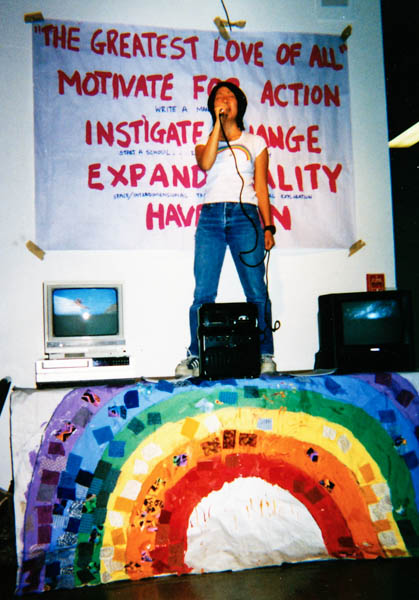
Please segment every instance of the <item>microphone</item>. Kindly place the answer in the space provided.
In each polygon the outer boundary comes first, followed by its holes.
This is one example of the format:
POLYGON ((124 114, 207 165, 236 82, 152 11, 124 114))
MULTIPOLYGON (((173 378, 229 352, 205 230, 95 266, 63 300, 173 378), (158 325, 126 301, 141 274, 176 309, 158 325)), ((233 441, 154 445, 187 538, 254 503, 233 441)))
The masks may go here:
POLYGON ((222 115, 224 117, 226 116, 223 108, 222 107, 219 113, 220 119, 222 115))

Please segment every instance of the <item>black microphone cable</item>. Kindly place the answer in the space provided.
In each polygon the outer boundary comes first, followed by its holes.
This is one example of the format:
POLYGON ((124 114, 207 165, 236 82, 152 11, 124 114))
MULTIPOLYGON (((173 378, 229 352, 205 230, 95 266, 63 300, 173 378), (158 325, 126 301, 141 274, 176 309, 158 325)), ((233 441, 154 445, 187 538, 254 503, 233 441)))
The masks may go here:
POLYGON ((237 159, 234 151, 227 137, 223 125, 221 117, 220 122, 222 132, 227 145, 231 152, 233 157, 236 171, 241 181, 241 187, 239 197, 239 202, 243 213, 252 225, 255 232, 255 242, 254 247, 250 249, 245 251, 240 251, 239 256, 240 260, 247 266, 253 268, 257 267, 264 262, 268 251, 265 250, 264 256, 258 263, 254 264, 247 263, 244 259, 242 255, 250 254, 254 252, 258 245, 259 233, 257 225, 251 217, 246 211, 243 204, 242 199, 242 195, 245 183, 243 178, 238 167, 237 159))
POLYGON ((266 286, 265 313, 265 323, 267 324, 265 328, 261 333, 266 337, 266 330, 269 329, 273 332, 277 331, 281 325, 279 320, 276 320, 273 327, 268 325, 268 303, 270 302, 269 291, 269 280, 268 273, 269 269, 270 251, 265 249, 263 259, 255 264, 249 264, 243 259, 242 255, 247 254, 251 254, 257 248, 259 236, 260 234, 257 225, 246 211, 242 201, 242 194, 245 183, 239 169, 235 153, 226 135, 221 118, 220 119, 220 124, 223 135, 228 147, 232 154, 234 161, 236 171, 241 180, 241 187, 239 197, 239 202, 244 215, 251 223, 255 231, 255 237, 256 235, 255 243, 252 249, 245 251, 240 251, 239 256, 240 260, 247 266, 251 268, 255 268, 262 264, 267 259, 265 271, 266 286))
MULTIPOLYGON (((269 293, 269 269, 270 253, 270 249, 267 252, 267 259, 265 271, 266 285, 266 289, 265 312, 265 323, 268 323, 268 303, 270 302, 269 293)), ((270 328, 272 332, 276 332, 281 326, 281 322, 277 319, 274 323, 270 328)), ((266 331, 269 327, 268 324, 263 332, 266 337, 266 331)))

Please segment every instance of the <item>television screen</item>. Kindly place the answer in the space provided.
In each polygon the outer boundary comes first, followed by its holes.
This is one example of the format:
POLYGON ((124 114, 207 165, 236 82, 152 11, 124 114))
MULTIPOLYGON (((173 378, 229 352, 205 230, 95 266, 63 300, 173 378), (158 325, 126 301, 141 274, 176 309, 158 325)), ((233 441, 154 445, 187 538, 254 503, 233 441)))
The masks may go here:
POLYGON ((70 356, 93 357, 102 357, 121 356, 126 353, 124 331, 123 296, 123 284, 119 282, 92 282, 73 281, 69 282, 44 282, 44 346, 45 354, 51 358, 62 358, 70 356))
POLYGON ((52 316, 53 334, 57 337, 96 336, 106 336, 118 334, 118 293, 116 288, 108 287, 86 287, 82 288, 74 287, 68 288, 57 288, 52 291, 52 316))
POLYGON ((400 343, 402 341, 403 327, 403 321, 399 302, 395 299, 367 299, 356 301, 345 301, 342 303, 343 323, 343 341, 345 345, 376 345, 400 343))

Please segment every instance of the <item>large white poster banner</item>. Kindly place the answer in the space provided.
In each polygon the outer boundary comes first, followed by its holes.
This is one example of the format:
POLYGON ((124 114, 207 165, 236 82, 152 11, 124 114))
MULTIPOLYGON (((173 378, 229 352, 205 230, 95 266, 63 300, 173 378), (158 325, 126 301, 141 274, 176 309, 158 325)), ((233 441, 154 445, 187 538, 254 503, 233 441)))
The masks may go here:
POLYGON ((353 176, 347 48, 339 36, 295 33, 255 33, 236 30, 227 42, 214 32, 89 23, 48 21, 33 25, 33 54, 35 117, 36 214, 38 244, 47 250, 156 249, 192 249, 194 232, 204 196, 206 174, 195 165, 194 146, 199 135, 210 131, 212 120, 207 108, 207 95, 216 81, 229 79, 238 84, 248 96, 245 130, 264 136, 269 150, 269 188, 278 243, 281 248, 340 248, 350 246, 355 240, 353 176))

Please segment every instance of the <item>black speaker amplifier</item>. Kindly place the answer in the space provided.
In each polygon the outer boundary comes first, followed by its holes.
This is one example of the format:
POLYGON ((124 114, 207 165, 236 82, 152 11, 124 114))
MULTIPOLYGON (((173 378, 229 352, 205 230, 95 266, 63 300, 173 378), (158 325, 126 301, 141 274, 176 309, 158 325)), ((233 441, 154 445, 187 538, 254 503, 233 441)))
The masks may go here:
POLYGON ((260 349, 257 308, 253 303, 209 303, 201 306, 198 312, 198 334, 200 358, 200 376, 209 379, 216 379, 232 377, 239 378, 258 377, 260 373, 260 349))

